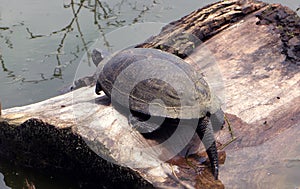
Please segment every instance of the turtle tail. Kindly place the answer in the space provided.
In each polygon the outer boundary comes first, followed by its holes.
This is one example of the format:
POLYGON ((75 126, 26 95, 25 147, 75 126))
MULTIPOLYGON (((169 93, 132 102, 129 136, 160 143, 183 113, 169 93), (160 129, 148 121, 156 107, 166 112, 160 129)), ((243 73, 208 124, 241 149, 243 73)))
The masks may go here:
POLYGON ((103 90, 100 83, 98 81, 96 84, 95 93, 98 95, 100 95, 100 92, 103 90))

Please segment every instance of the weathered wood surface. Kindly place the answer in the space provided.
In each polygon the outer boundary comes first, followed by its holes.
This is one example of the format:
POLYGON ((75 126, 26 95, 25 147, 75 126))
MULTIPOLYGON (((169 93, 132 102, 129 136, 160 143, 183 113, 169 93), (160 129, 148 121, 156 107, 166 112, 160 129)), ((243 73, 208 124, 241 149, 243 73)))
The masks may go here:
MULTIPOLYGON (((300 105, 300 77, 299 68, 300 24, 299 17, 289 9, 280 5, 269 5, 261 2, 249 1, 224 1, 202 8, 163 28, 160 34, 137 46, 148 48, 158 48, 178 55, 202 71, 212 86, 217 89, 225 89, 217 92, 224 101, 224 108, 231 123, 236 140, 225 148, 227 158, 220 171, 220 181, 214 181, 208 169, 195 169, 180 158, 165 163, 153 158, 151 154, 141 154, 136 148, 145 147, 150 143, 128 126, 126 118, 116 112, 111 106, 108 99, 104 95, 99 97, 94 94, 94 87, 85 87, 51 99, 31 105, 3 110, 0 125, 0 156, 26 166, 49 170, 66 170, 84 173, 93 181, 100 179, 101 184, 113 187, 121 183, 131 187, 188 187, 192 186, 197 188, 224 187, 221 182, 230 188, 238 188, 242 183, 249 187, 254 186, 267 186, 274 181, 278 187, 283 183, 281 174, 268 175, 276 170, 287 171, 279 168, 291 157, 300 158, 299 143, 300 105), (131 166, 122 166, 114 165, 105 159, 125 164, 131 162, 131 166), (217 66, 213 69, 204 67, 211 61, 215 61, 217 66), (151 168, 133 168, 138 165, 151 165, 151 168), (214 74, 220 75, 221 79, 214 79, 214 74), (195 36, 198 40, 181 36, 195 36)), ((224 144, 230 140, 230 135, 226 127, 217 134, 217 139, 220 143, 224 144)))

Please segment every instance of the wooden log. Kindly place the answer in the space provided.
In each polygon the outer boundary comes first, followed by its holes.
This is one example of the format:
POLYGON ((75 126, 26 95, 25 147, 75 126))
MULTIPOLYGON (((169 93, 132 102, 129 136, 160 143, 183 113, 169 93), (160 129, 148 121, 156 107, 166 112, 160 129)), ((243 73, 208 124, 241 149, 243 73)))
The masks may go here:
MULTIPOLYGON (((151 141, 145 139, 127 124, 127 118, 112 108, 109 100, 105 95, 99 96, 94 95, 94 87, 85 87, 63 95, 30 105, 3 110, 3 114, 0 120, 0 156, 15 163, 44 170, 65 171, 84 174, 94 186, 114 187, 124 185, 137 188, 144 187, 188 188, 192 187, 201 188, 224 188, 222 182, 227 186, 235 187, 239 184, 234 180, 248 174, 245 170, 250 166, 245 162, 244 149, 272 142, 276 136, 282 139, 276 142, 277 146, 268 145, 268 149, 264 151, 260 149, 263 156, 262 161, 270 160, 270 153, 279 151, 278 146, 280 142, 288 141, 287 138, 296 138, 300 122, 300 82, 299 63, 300 29, 299 18, 296 13, 278 4, 268 4, 252 0, 244 1, 231 0, 215 3, 202 8, 164 27, 160 33, 137 46, 147 48, 158 48, 180 56, 196 68, 201 70, 211 85, 214 85, 214 70, 204 67, 210 63, 212 56, 217 63, 217 72, 223 77, 216 81, 216 88, 224 86, 225 101, 223 105, 237 139, 225 148, 230 157, 220 169, 220 181, 214 181, 209 169, 202 169, 192 157, 187 161, 182 158, 176 157, 166 163, 152 156, 157 153, 149 150, 143 154, 139 149, 150 149, 151 141), (227 161, 233 168, 225 166, 227 161)), ((217 140, 222 144, 228 142, 231 136, 227 129, 222 129, 217 136, 217 140)), ((265 177, 258 177, 256 170, 252 169, 251 180, 265 177)), ((283 146, 290 151, 297 148, 296 144, 283 146)), ((220 152, 220 158, 225 158, 224 152, 220 152)), ((250 153, 256 153, 254 148, 250 153)), ((222 91, 216 94, 222 95, 222 91)))

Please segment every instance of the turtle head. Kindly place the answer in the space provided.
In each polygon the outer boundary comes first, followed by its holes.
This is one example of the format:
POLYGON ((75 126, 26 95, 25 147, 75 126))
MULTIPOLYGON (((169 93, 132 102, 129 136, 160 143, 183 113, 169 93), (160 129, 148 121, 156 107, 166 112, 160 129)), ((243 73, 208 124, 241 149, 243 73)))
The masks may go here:
MULTIPOLYGON (((109 56, 109 52, 106 51, 101 49, 93 49, 91 56, 94 64, 95 64, 96 67, 98 67, 99 63, 105 58, 108 56, 109 56)), ((96 86, 95 90, 96 94, 100 95, 100 92, 103 90, 99 81, 97 80, 96 86)), ((99 74, 97 70, 96 73, 97 79, 98 77, 97 75, 99 74)))
POLYGON ((106 51, 101 49, 93 49, 91 56, 94 64, 95 64, 96 68, 102 60, 110 54, 106 51))

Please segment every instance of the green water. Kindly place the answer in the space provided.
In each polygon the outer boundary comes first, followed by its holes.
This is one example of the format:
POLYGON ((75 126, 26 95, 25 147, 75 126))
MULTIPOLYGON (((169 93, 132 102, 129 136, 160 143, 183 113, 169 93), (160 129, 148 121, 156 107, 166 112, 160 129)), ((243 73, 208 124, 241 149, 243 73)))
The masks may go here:
MULTIPOLYGON (((93 72, 93 64, 86 72, 80 73, 76 72, 84 54, 96 41, 99 37, 103 40, 98 41, 98 45, 113 51, 131 43, 136 43, 154 34, 166 23, 179 18, 198 8, 215 1, 211 0, 207 1, 193 0, 184 1, 180 0, 110 0, 101 1, 91 0, 81 1, 71 0, 26 0, 22 1, 10 0, 0 0, 0 100, 4 109, 29 104, 50 98, 59 94, 62 87, 71 83, 76 77, 93 72)), ((26 180, 33 181, 37 188, 73 188, 77 186, 70 180, 62 180, 49 175, 42 175, 1 162, 0 171, 0 188, 22 188, 26 180)), ((298 0, 284 1, 267 1, 270 2, 280 2, 295 10, 299 5, 298 0)))
POLYGON ((75 73, 82 56, 98 37, 103 36, 112 31, 118 28, 138 23, 152 22, 165 23, 178 18, 192 11, 196 7, 200 7, 205 3, 200 3, 196 0, 186 3, 179 1, 176 3, 170 0, 168 1, 135 1, 131 0, 123 1, 102 1, 101 5, 97 5, 97 10, 93 12, 95 1, 85 1, 82 6, 74 1, 73 7, 70 0, 63 1, 59 0, 49 1, 43 0, 39 1, 27 0, 21 4, 10 0, 1 0, 0 9, 0 39, 1 49, 0 90, 0 99, 2 103, 2 107, 6 108, 28 104, 39 101, 58 95, 58 89, 66 84, 71 83, 74 78, 75 73))

